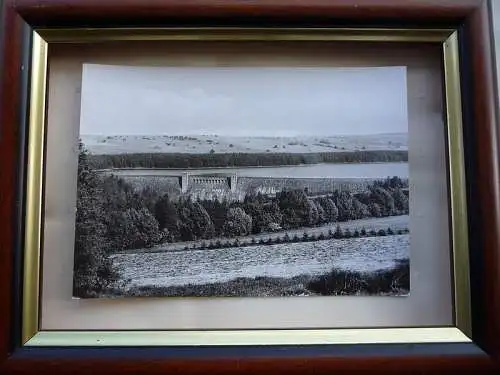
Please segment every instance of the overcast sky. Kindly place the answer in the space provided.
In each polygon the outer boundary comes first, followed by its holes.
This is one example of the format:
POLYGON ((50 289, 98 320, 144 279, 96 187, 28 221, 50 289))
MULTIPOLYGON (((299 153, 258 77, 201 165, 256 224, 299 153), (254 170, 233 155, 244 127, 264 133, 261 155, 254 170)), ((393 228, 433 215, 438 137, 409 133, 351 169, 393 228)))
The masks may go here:
POLYGON ((81 134, 174 135, 215 134, 229 136, 284 136, 317 135, 348 135, 408 132, 407 107, 406 67, 360 68, 240 68, 140 67, 85 64, 83 70, 81 120, 81 134))

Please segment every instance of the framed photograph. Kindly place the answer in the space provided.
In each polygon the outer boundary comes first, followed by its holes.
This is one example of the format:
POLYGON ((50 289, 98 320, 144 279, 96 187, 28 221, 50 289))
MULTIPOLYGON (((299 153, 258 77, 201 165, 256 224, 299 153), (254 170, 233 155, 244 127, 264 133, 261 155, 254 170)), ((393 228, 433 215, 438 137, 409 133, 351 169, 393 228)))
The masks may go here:
POLYGON ((6 218, 1 230, 2 304, 2 365, 9 371, 90 372, 275 372, 372 370, 436 372, 465 369, 483 372, 493 370, 499 349, 499 286, 500 213, 496 79, 493 59, 489 1, 476 0, 429 2, 362 1, 354 7, 348 1, 259 1, 251 3, 199 1, 186 4, 174 1, 47 1, 44 6, 25 0, 5 3, 2 8, 2 53, 0 161, 0 216, 6 218))
POLYGON ((343 68, 319 67, 154 67, 84 64, 82 76, 73 287, 75 297, 258 297, 341 295, 408 295, 410 291, 410 269, 408 128, 406 67, 343 68), (105 249, 110 255, 97 264, 93 260, 106 242, 105 249), (365 111, 355 111, 361 103, 366 103, 365 111))

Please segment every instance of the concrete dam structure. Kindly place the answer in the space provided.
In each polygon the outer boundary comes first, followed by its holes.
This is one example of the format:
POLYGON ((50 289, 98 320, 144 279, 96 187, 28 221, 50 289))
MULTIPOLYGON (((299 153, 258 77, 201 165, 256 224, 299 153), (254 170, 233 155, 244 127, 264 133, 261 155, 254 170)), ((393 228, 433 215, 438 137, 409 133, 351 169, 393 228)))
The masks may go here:
POLYGON ((123 175, 116 171, 107 170, 101 172, 115 175, 123 179, 137 189, 149 188, 161 194, 167 194, 173 199, 177 199, 185 195, 195 200, 241 201, 248 195, 255 195, 260 194, 268 196, 272 196, 285 189, 300 189, 305 190, 309 196, 318 196, 331 194, 335 191, 349 191, 353 193, 362 193, 375 181, 381 179, 365 178, 320 178, 244 177, 233 174, 219 174, 209 175, 191 174, 187 172, 180 172, 178 176, 156 174, 152 173, 148 175, 128 173, 123 175))

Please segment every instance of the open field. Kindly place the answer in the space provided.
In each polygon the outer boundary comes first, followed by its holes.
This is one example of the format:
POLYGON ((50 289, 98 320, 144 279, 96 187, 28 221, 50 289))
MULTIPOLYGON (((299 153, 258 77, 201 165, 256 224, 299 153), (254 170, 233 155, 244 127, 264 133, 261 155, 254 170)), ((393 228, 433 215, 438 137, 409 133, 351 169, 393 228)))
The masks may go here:
POLYGON ((393 296, 409 296, 410 279, 409 260, 398 260, 392 268, 369 273, 365 273, 333 269, 329 272, 318 276, 302 275, 289 278, 264 277, 246 278, 239 278, 226 282, 220 282, 198 285, 170 286, 166 287, 158 286, 145 286, 133 287, 127 290, 114 290, 108 293, 109 297, 125 296, 146 297, 160 297, 164 296, 177 297, 277 297, 333 295, 370 295, 393 296))
POLYGON ((307 153, 345 151, 364 150, 408 150, 408 135, 404 133, 394 133, 392 134, 358 135, 354 136, 304 137, 233 137, 213 135, 174 136, 160 135, 82 135, 82 140, 93 154, 151 153, 159 152, 164 153, 208 153, 212 151, 216 153, 262 153, 266 152, 279 153, 307 153))
POLYGON ((140 253, 118 254, 111 256, 114 265, 119 272, 122 280, 129 282, 127 288, 146 286, 165 287, 189 285, 199 285, 231 281, 240 278, 270 277, 275 278, 291 278, 303 275, 319 276, 334 269, 356 272, 374 272, 394 267, 396 259, 409 259, 409 235, 395 235, 383 237, 372 237, 337 240, 327 240, 305 243, 247 246, 249 247, 208 250, 188 250, 180 252, 140 253))

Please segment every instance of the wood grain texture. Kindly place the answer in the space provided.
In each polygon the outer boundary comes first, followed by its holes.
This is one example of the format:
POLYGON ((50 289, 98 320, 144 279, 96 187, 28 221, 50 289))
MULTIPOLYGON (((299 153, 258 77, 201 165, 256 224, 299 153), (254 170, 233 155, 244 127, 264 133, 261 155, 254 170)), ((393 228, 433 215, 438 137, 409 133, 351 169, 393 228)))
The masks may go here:
POLYGON ((481 251, 483 257, 483 275, 481 296, 484 314, 481 318, 480 328, 483 347, 500 359, 500 198, 499 141, 497 93, 494 72, 493 45, 488 42, 491 37, 492 27, 486 3, 471 14, 465 26, 469 36, 471 67, 474 74, 471 93, 475 131, 476 153, 476 174, 473 178, 477 181, 479 209, 479 216, 481 240, 481 248, 475 251, 481 251))
POLYGON ((368 373, 399 374, 435 374, 456 373, 495 374, 495 367, 492 362, 479 358, 465 358, 441 357, 437 356, 432 358, 420 357, 410 358, 392 358, 346 359, 341 358, 291 359, 284 359, 278 358, 230 360, 226 359, 194 361, 190 360, 175 360, 171 361, 159 360, 139 361, 117 360, 108 361, 98 360, 72 360, 61 358, 57 360, 33 360, 27 361, 11 360, 6 370, 11 374, 28 374, 35 373, 85 375, 92 373, 109 375, 116 374, 124 375, 147 374, 181 374, 185 375, 200 374, 283 374, 292 375, 297 374, 368 373))
MULTIPOLYGON (((16 243, 14 213, 17 206, 16 170, 23 167, 18 164, 20 90, 21 82, 21 44, 22 33, 19 14, 32 26, 48 25, 55 26, 123 25, 180 24, 252 24, 259 26, 267 19, 276 24, 290 20, 309 25, 325 22, 331 25, 337 22, 353 24, 374 23, 427 25, 431 22, 459 25, 465 23, 464 31, 470 47, 469 79, 470 83, 470 131, 475 141, 473 175, 468 177, 475 179, 475 218, 479 223, 475 236, 481 241, 473 250, 481 253, 480 262, 481 274, 477 275, 483 288, 473 291, 480 303, 475 308, 478 341, 491 357, 500 358, 500 194, 498 121, 489 36, 489 17, 486 0, 225 0, 5 0, 3 4, 0 40, 1 75, 0 94, 0 283, 0 373, 19 374, 51 373, 60 374, 134 374, 141 373, 152 374, 179 373, 188 374, 237 373, 244 374, 267 373, 319 373, 350 372, 358 370, 380 373, 456 373, 461 372, 493 373, 494 363, 487 358, 480 355, 415 357, 409 349, 406 356, 356 358, 315 356, 304 358, 225 358, 209 360, 186 359, 93 359, 80 356, 68 357, 64 350, 55 349, 56 354, 46 358, 14 355, 10 356, 12 317, 12 292, 14 285, 12 259, 16 243)), ((101 358, 106 356, 108 349, 103 348, 101 358)))
POLYGON ((354 22, 389 20, 395 21, 456 22, 461 20, 482 2, 482 0, 371 0, 206 0, 144 0, 140 1, 126 0, 12 0, 17 10, 30 24, 52 25, 84 20, 90 24, 101 21, 116 24, 128 23, 139 24, 177 20, 181 18, 188 18, 200 21, 209 18, 217 18, 225 23, 230 22, 232 17, 256 17, 262 22, 264 17, 283 21, 289 19, 303 20, 308 18, 317 20, 322 19, 350 20, 354 22))
POLYGON ((0 3, 2 7, 0 25, 0 109, 0 286, 0 358, 5 358, 11 350, 11 342, 13 282, 13 251, 15 243, 16 222, 14 215, 17 204, 17 165, 19 134, 19 108, 17 99, 20 93, 21 75, 20 63, 21 59, 21 41, 22 27, 20 19, 10 6, 0 3))

